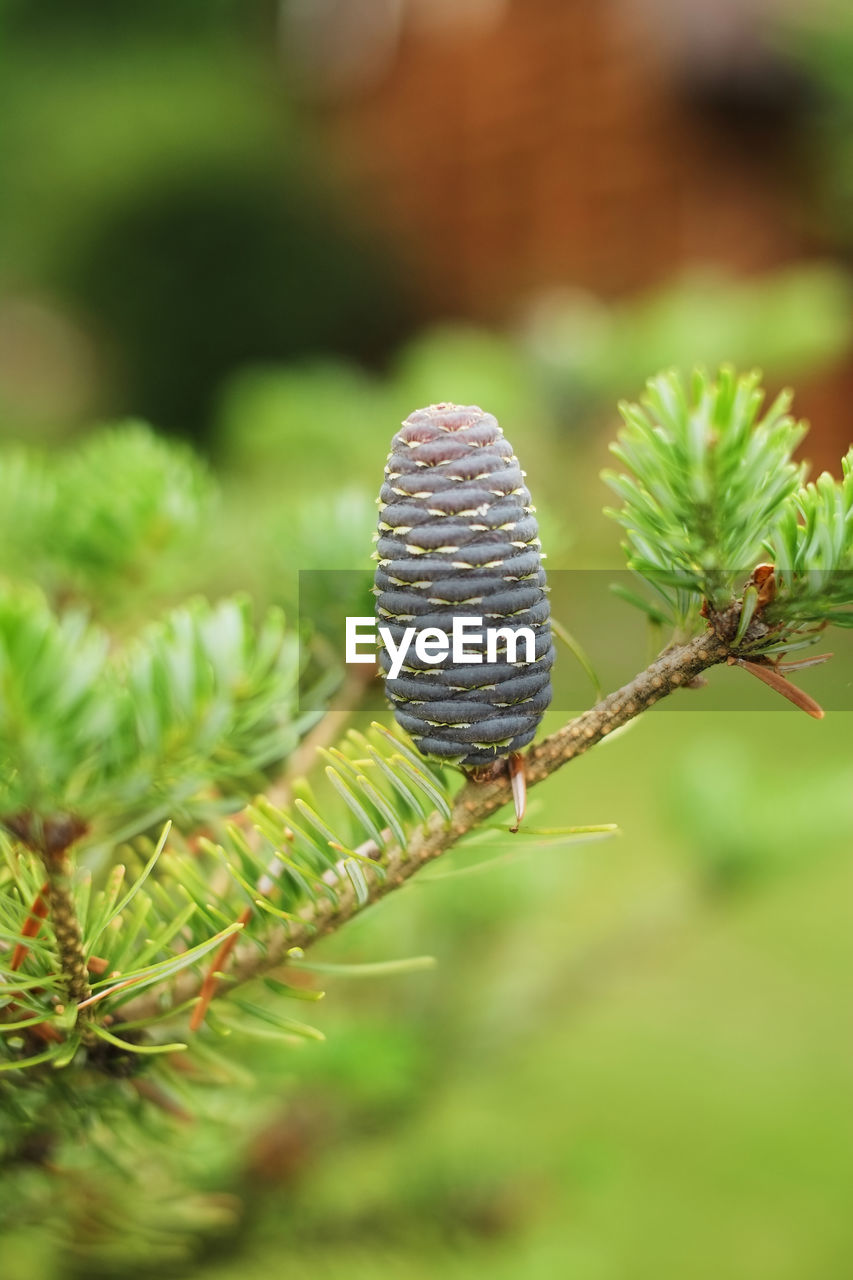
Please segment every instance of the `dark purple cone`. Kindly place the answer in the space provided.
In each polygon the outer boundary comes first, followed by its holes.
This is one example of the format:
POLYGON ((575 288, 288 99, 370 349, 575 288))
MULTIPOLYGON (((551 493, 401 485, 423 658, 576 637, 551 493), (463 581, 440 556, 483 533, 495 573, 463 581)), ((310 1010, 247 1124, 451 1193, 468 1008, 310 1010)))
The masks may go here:
MULTIPOLYGON (((519 750, 531 741, 551 698, 551 671, 554 655, 537 523, 524 475, 495 418, 478 407, 439 404, 413 412, 393 439, 379 501, 375 586, 377 623, 388 627, 396 645, 407 627, 437 627, 450 638, 453 616, 479 616, 486 627, 529 627, 535 635, 535 661, 511 663, 499 648, 496 663, 483 662, 428 664, 418 658, 412 645, 398 678, 386 677, 386 694, 397 719, 424 755, 476 769, 519 750)), ((380 668, 386 673, 392 664, 385 647, 380 649, 380 668)))

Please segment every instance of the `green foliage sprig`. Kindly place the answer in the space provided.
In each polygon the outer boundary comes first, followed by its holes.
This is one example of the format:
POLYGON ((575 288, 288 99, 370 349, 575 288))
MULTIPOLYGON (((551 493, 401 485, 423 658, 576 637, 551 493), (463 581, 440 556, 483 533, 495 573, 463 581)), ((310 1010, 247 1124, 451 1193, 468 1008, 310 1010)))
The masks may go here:
POLYGON ((793 455, 808 429, 788 413, 793 396, 786 390, 761 414, 764 396, 757 371, 739 378, 726 366, 715 379, 696 371, 688 384, 674 371, 649 380, 642 404, 619 405, 625 425, 612 449, 626 471, 604 473, 604 480, 624 500, 620 510, 607 510, 626 530, 624 545, 629 567, 654 589, 654 598, 630 597, 654 618, 667 621, 682 635, 694 633, 704 611, 722 612, 748 591, 750 617, 757 593, 747 580, 759 561, 769 559, 775 572, 775 598, 763 611, 773 635, 758 637, 752 652, 783 651, 805 624, 853 623, 853 485, 850 453, 844 461, 842 481, 824 473, 815 483, 805 484, 805 464, 794 462, 793 455))
POLYGON ((0 589, 0 814, 7 820, 22 812, 45 817, 72 813, 86 825, 88 843, 127 839, 170 817, 196 823, 230 806, 263 783, 262 770, 287 756, 316 717, 316 712, 296 713, 299 658, 295 638, 285 636, 283 616, 275 609, 256 627, 248 600, 225 600, 213 606, 200 599, 173 611, 126 644, 116 645, 107 632, 76 609, 55 615, 39 591, 0 589))
POLYGON ((786 623, 830 624, 853 628, 853 451, 852 447, 842 461, 842 478, 839 482, 827 472, 801 488, 784 505, 772 534, 765 544, 776 570, 777 597, 768 614, 786 623))
POLYGON ((162 591, 188 585, 179 580, 203 540, 206 523, 212 516, 215 499, 213 480, 199 458, 186 446, 163 440, 142 423, 127 423, 118 427, 102 429, 73 449, 50 453, 17 447, 8 449, 0 467, 0 572, 11 579, 39 583, 53 601, 81 601, 112 619, 126 617, 130 597, 139 611, 162 591))
POLYGON ((795 493, 803 478, 803 468, 794 464, 790 457, 807 429, 788 415, 791 393, 782 393, 762 417, 758 417, 763 398, 758 372, 738 379, 731 369, 723 369, 717 381, 698 371, 687 386, 675 372, 650 379, 642 405, 622 403, 619 408, 626 425, 611 449, 629 473, 605 472, 605 481, 624 501, 620 511, 607 511, 625 527, 628 565, 656 588, 675 620, 683 624, 697 616, 702 600, 707 599, 714 608, 722 608, 736 593, 746 571, 754 565, 786 500, 795 493))

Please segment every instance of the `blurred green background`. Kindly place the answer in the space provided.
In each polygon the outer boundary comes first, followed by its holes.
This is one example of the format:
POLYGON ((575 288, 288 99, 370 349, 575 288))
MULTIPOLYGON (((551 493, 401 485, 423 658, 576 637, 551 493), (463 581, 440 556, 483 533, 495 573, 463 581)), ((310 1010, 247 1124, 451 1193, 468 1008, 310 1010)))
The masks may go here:
MULTIPOLYGON (((92 602, 118 628, 130 628, 188 592, 247 591, 296 615, 298 569, 366 568, 384 455, 399 420, 414 408, 440 399, 479 404, 497 414, 529 475, 551 569, 619 569, 618 532, 600 515, 607 496, 597 477, 616 426, 615 403, 661 367, 725 361, 764 367, 770 388, 793 382, 815 422, 803 453, 830 467, 847 445, 853 376, 851 296, 853 23, 842 8, 795 26, 771 7, 734 3, 716 63, 691 27, 662 3, 635 6, 634 18, 669 51, 653 75, 638 45, 629 60, 596 63, 604 103, 624 85, 671 110, 680 132, 659 141, 695 174, 693 204, 731 232, 710 247, 686 234, 644 272, 577 274, 556 259, 480 306, 458 290, 443 305, 424 283, 442 261, 441 243, 375 194, 381 157, 363 120, 397 111, 389 89, 417 59, 447 77, 457 57, 495 58, 503 23, 538 22, 544 48, 555 7, 542 1, 448 6, 411 5, 147 0, 146 4, 4 0, 0 209, 0 423, 5 465, 18 444, 59 452, 84 439, 93 424, 132 416, 189 441, 206 457, 218 488, 204 537, 164 574, 143 573, 122 598, 92 602), (771 207, 773 255, 750 251, 750 219, 771 207)), ((579 847, 531 847, 483 866, 453 855, 317 950, 329 964, 434 954, 435 969, 396 977, 328 977, 326 1002, 311 1011, 328 1040, 296 1051, 250 1046, 232 1056, 235 1078, 211 1083, 209 1112, 164 1145, 147 1175, 153 1206, 162 1171, 188 1188, 168 1212, 190 1228, 190 1255, 157 1254, 132 1215, 113 1243, 73 1169, 57 1170, 71 1254, 49 1224, 25 1223, 1 1245, 4 1276, 172 1273, 220 1280, 297 1270, 320 1277, 525 1277, 797 1279, 853 1272, 849 1195, 853 1171, 849 982, 853 945, 853 758, 849 710, 815 723, 750 687, 750 712, 655 711, 534 793, 530 816, 539 825, 618 822, 620 837, 579 847)), ((407 149, 421 158, 424 200, 437 187, 454 268, 483 299, 486 281, 509 280, 533 233, 519 212, 514 255, 463 258, 451 224, 466 168, 442 178, 442 140, 413 115, 407 149)), ((591 154, 630 217, 637 191, 618 126, 559 124, 567 180, 582 187, 591 154)), ((521 129, 528 157, 545 143, 514 100, 492 127, 495 145, 521 129)), ((561 39, 587 40, 596 5, 565 5, 561 39)), ((545 197, 518 176, 508 147, 502 181, 533 211, 545 197)), ((597 628, 567 602, 564 622, 584 640, 597 628)), ((819 674, 842 683, 849 706, 849 664, 819 674)), ((638 202, 633 259, 646 255, 638 202)), ((603 262, 614 242, 606 218, 599 229, 603 262)), ((488 244, 488 210, 470 234, 488 244)), ((637 631, 636 668, 648 655, 637 631)))

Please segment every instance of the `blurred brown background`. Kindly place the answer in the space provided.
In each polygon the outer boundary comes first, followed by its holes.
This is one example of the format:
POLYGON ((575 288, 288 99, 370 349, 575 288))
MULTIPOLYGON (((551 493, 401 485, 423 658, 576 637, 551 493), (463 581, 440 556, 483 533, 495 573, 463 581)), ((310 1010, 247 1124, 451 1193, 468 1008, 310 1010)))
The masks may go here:
MULTIPOLYGON (((408 339, 434 322, 463 321, 504 333, 531 329, 573 394, 593 364, 594 401, 633 393, 653 368, 683 355, 670 337, 696 329, 688 358, 764 363, 772 384, 797 378, 800 410, 815 421, 810 449, 819 466, 830 465, 848 438, 845 407, 851 388, 848 269, 853 230, 848 59, 853 43, 847 11, 829 3, 802 8, 779 0, 607 0, 311 0, 129 5, 108 13, 90 0, 33 6, 6 0, 5 152, 0 269, 0 400, 8 430, 56 434, 96 417, 138 413, 166 429, 209 438, 231 374, 248 367, 335 355, 384 371, 408 339), (663 299, 670 330, 635 362, 625 350, 653 323, 645 307, 663 299), (778 299, 760 293, 778 281, 806 281, 784 299, 800 330, 788 344, 778 299), (603 357, 600 348, 614 306, 622 325, 603 357), (737 314, 764 297, 743 341, 737 314), (757 285, 752 294, 719 294, 734 279, 757 285), (785 269, 812 265, 813 275, 789 277, 785 269)), ((575 423, 592 406, 570 395, 575 423)))
MULTIPOLYGON (((812 126, 822 89, 798 57, 797 7, 782 0, 615 0, 604 4, 591 0, 476 0, 468 5, 438 0, 364 1, 293 5, 282 39, 304 100, 313 109, 330 162, 354 210, 391 240, 425 317, 459 316, 491 325, 510 323, 535 292, 567 285, 610 300, 652 289, 699 263, 753 276, 795 262, 845 255, 838 231, 824 216, 812 126)), ((846 356, 800 389, 800 409, 815 418, 826 460, 847 443, 851 366, 846 356)), ((821 23, 817 6, 809 21, 821 23)))

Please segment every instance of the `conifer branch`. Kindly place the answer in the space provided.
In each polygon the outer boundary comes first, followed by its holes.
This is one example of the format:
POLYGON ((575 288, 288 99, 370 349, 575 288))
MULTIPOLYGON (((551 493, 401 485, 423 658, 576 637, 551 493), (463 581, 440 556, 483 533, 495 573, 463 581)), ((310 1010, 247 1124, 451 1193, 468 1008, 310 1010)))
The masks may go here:
MULTIPOLYGON (((375 869, 364 863, 367 899, 360 901, 355 887, 342 872, 334 886, 334 896, 318 898, 300 910, 297 919, 276 927, 264 940, 263 949, 248 942, 237 947, 226 985, 230 988, 249 981, 285 963, 293 950, 304 950, 346 924, 354 916, 402 886, 419 871, 451 849, 511 799, 510 777, 503 772, 488 781, 467 781, 454 800, 449 819, 437 810, 422 824, 406 847, 396 844, 383 852, 374 841, 365 841, 356 852, 364 858, 377 860, 375 869)), ((671 647, 623 687, 615 691, 531 748, 525 757, 528 787, 535 785, 676 690, 688 687, 709 668, 726 662, 733 652, 740 605, 712 617, 707 630, 687 643, 671 647)), ((171 1003, 175 1008, 198 995, 203 976, 191 969, 179 975, 172 990, 171 1003)), ((136 1019, 163 1013, 162 998, 155 991, 127 1004, 122 1017, 136 1019)), ((767 627, 759 620, 754 620, 744 638, 751 641, 767 627)))
MULTIPOLYGON (((239 1002, 229 1009, 228 989, 279 966, 400 886, 483 824, 512 797, 505 761, 463 785, 379 725, 371 739, 352 731, 332 747, 342 716, 298 708, 299 651, 275 609, 257 626, 246 600, 190 601, 122 646, 79 611, 54 612, 42 594, 29 587, 0 591, 0 654, 6 655, 4 700, 15 713, 0 717, 0 753, 5 769, 0 823, 38 858, 35 866, 13 856, 4 875, 12 887, 3 924, 14 947, 6 978, 20 1030, 57 1015, 58 1001, 84 1007, 83 1037, 98 1035, 100 1054, 172 1052, 152 1027, 193 1007, 190 1030, 198 1029, 222 986, 221 1017, 241 1020, 239 1002), (136 836, 130 879, 119 864, 91 901, 85 876, 71 889, 68 849, 88 824, 93 841, 117 845, 136 836), (290 756, 284 779, 228 824, 220 817, 235 799, 265 787, 264 769, 290 756), (145 862, 147 835, 168 814, 185 834, 155 870, 167 833, 145 862), (319 799, 300 781, 317 749, 327 762, 319 799), (50 912, 60 963, 37 935, 45 906, 50 912)), ((789 417, 784 396, 761 417, 758 378, 722 370, 716 382, 699 373, 686 385, 673 373, 651 380, 643 407, 623 406, 626 425, 615 450, 626 471, 607 478, 624 505, 614 514, 625 530, 629 565, 655 594, 652 602, 628 593, 652 618, 672 624, 672 643, 642 673, 530 749, 523 761, 527 786, 535 785, 676 689, 696 684, 709 666, 736 662, 815 716, 819 707, 787 682, 779 662, 790 650, 812 645, 826 624, 853 625, 853 452, 845 459, 840 483, 825 475, 809 487, 791 456, 804 428, 789 417)), ((163 474, 163 447, 135 434, 126 441, 129 464, 163 474)), ((135 541, 142 550, 159 507, 141 495, 134 514, 135 541)), ((188 511, 198 510, 201 478, 188 470, 178 484, 188 511)), ((127 540, 122 533, 103 572, 115 575, 127 562, 127 540)), ((8 1064, 42 1065, 45 1057, 13 1044, 8 1064)), ((98 546, 96 528, 80 531, 80 546, 98 546)), ((108 474, 119 438, 105 441, 108 474)), ((348 697, 356 703, 361 681, 353 678, 348 697)), ((45 523, 45 548, 57 516, 45 523)), ((75 1055, 70 1036, 64 1064, 75 1055)), ((51 1028, 62 1042, 66 1026, 51 1028)))

